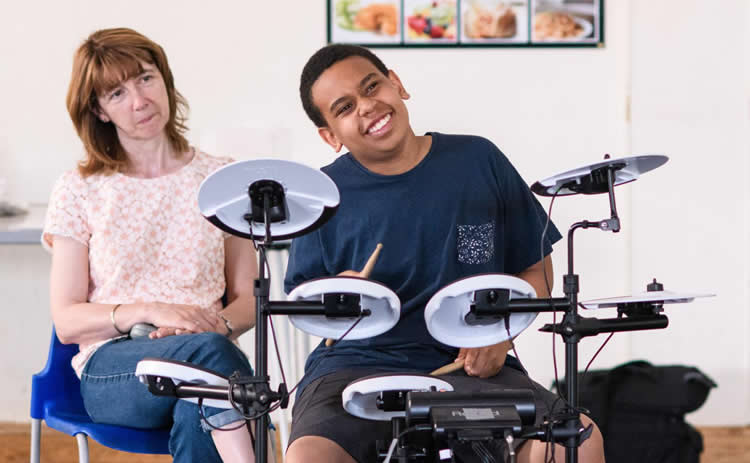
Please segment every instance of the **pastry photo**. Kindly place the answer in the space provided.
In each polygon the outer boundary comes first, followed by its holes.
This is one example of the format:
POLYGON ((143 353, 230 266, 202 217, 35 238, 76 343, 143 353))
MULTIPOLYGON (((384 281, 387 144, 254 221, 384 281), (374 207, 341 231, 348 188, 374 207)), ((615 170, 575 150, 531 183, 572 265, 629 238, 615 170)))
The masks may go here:
POLYGON ((462 0, 462 42, 472 43, 523 42, 528 42, 527 19, 528 3, 516 1, 511 2, 498 0, 462 0))

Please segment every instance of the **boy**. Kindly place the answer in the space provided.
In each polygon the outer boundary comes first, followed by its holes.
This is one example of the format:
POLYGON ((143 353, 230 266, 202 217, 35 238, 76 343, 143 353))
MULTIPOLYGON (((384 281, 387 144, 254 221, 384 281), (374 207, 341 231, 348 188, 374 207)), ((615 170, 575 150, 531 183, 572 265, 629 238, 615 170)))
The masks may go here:
MULTIPOLYGON (((303 106, 324 141, 338 153, 344 145, 351 151, 323 169, 334 181, 341 192, 341 203, 335 216, 320 229, 293 241, 285 283, 286 292, 309 279, 360 269, 377 243, 383 243, 380 258, 370 277, 397 292, 402 304, 399 323, 387 333, 365 340, 343 341, 330 348, 322 344, 309 356, 293 414, 293 422, 287 461, 360 462, 376 461, 375 440, 389 438, 390 423, 364 420, 347 414, 341 403, 341 392, 352 380, 375 373, 406 371, 426 373, 457 359, 465 360, 464 371, 442 377, 458 390, 467 391, 502 387, 535 389, 539 423, 557 397, 528 378, 517 360, 507 355, 511 341, 477 349, 452 349, 431 338, 424 323, 424 306, 436 291, 457 279, 487 272, 514 274, 532 284, 539 297, 548 297, 544 273, 552 285, 551 245, 562 237, 552 224, 540 250, 546 214, 505 156, 488 139, 430 133, 418 137, 412 130, 404 101, 410 97, 397 75, 367 49, 348 45, 329 45, 312 56, 302 72, 300 90, 303 106)), ((601 436, 598 431, 580 447, 581 461, 604 462, 601 436)), ((544 461, 545 443, 534 441, 519 448, 518 462, 544 461)), ((556 457, 562 461, 565 452, 559 450, 556 457)), ((582 416, 584 426, 591 422, 582 416)))

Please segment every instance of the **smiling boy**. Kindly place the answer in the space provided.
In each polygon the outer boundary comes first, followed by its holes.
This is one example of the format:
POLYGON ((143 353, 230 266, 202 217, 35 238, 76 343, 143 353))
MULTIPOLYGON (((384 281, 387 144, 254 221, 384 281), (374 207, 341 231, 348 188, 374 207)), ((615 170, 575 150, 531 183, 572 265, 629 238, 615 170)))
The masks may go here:
MULTIPOLYGON (((323 169, 340 189, 341 203, 335 216, 320 229, 293 241, 285 282, 286 292, 308 280, 362 267, 376 243, 384 243, 380 258, 370 277, 397 292, 402 304, 400 321, 391 331, 368 339, 343 341, 330 348, 321 343, 308 358, 294 410, 287 462, 376 462, 375 440, 390 438, 390 423, 364 420, 345 413, 340 394, 351 381, 377 372, 428 372, 459 358, 465 361, 464 370, 442 377, 458 390, 473 391, 494 388, 534 388, 539 423, 557 397, 529 378, 517 360, 507 354, 511 346, 510 340, 489 347, 456 350, 431 338, 424 322, 424 305, 439 289, 461 278, 488 272, 512 274, 529 282, 541 298, 548 295, 545 272, 552 287, 551 245, 562 237, 552 223, 543 240, 546 213, 506 157, 489 141, 480 137, 434 133, 414 134, 404 101, 410 97, 399 77, 367 49, 349 45, 331 45, 315 52, 301 74, 300 94, 305 111, 317 127, 321 138, 338 153, 344 146, 350 151, 323 169)), ((582 462, 604 462, 601 435, 598 430, 583 444, 579 452, 582 462)), ((519 448, 519 462, 544 461, 545 443, 534 441, 519 448)), ((584 426, 591 421, 582 415, 584 426)))

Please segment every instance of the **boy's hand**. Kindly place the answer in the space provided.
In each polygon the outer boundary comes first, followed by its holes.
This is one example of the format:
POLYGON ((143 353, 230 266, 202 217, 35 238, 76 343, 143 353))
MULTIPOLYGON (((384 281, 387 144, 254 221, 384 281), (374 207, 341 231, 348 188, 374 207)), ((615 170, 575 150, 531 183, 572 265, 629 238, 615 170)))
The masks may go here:
POLYGON ((366 276, 363 276, 362 272, 358 272, 354 270, 348 270, 343 272, 342 272, 337 275, 338 276, 353 277, 366 278, 366 276))
POLYGON ((512 347, 511 341, 507 340, 498 344, 477 348, 461 348, 458 355, 457 360, 464 359, 464 370, 470 376, 474 376, 482 378, 488 378, 497 374, 503 366, 508 352, 512 347))
POLYGON ((378 259, 381 250, 383 246, 382 243, 378 243, 375 249, 369 258, 362 270, 359 272, 352 270, 347 270, 338 274, 338 276, 344 276, 364 278, 367 279, 370 275, 374 266, 378 259))

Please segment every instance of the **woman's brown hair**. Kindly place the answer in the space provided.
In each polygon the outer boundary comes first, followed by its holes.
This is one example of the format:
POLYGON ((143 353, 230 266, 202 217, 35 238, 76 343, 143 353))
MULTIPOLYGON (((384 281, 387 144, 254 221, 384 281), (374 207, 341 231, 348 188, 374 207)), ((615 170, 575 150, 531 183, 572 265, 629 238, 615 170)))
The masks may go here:
POLYGON ((78 165, 79 172, 84 176, 100 173, 111 173, 123 170, 127 163, 126 153, 119 141, 113 122, 102 122, 97 115, 99 110, 98 98, 121 83, 144 72, 142 62, 154 65, 162 75, 168 95, 170 116, 164 129, 172 148, 178 154, 187 151, 188 143, 185 137, 188 105, 183 96, 175 89, 173 76, 168 64, 167 58, 162 47, 134 30, 126 28, 102 29, 91 34, 77 50, 74 57, 72 74, 66 100, 67 108, 76 130, 85 147, 85 158, 78 165))

